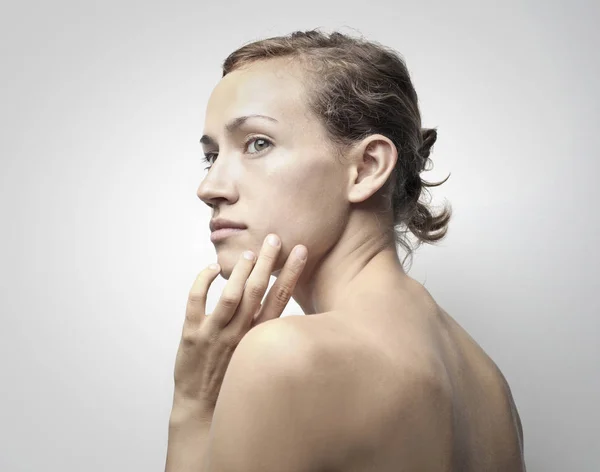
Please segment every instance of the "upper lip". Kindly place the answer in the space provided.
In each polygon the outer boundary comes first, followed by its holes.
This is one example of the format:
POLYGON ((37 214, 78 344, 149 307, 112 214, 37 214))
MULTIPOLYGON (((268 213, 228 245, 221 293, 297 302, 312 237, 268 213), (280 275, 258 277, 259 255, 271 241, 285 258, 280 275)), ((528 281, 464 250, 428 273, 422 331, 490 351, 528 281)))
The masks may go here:
POLYGON ((221 229, 226 228, 235 228, 244 229, 247 227, 241 223, 236 222, 228 219, 219 218, 217 219, 212 219, 209 225, 211 232, 221 229))

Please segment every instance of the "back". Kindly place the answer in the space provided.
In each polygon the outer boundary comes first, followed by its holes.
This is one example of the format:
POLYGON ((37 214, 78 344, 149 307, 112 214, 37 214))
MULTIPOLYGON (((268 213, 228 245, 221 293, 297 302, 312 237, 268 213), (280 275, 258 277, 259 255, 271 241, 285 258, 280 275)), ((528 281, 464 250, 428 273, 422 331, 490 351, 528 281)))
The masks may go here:
POLYGON ((525 471, 523 452, 523 435, 521 422, 508 383, 496 364, 456 321, 440 308, 439 313, 441 325, 445 331, 444 357, 452 392, 455 415, 454 459, 453 463, 455 471, 525 471))
POLYGON ((340 435, 340 444, 332 445, 332 458, 328 469, 346 472, 417 470, 442 472, 525 471, 521 424, 508 384, 495 364, 466 332, 439 306, 423 293, 413 300, 388 300, 387 307, 379 306, 377 315, 364 316, 364 310, 356 306, 356 316, 332 312, 303 318, 310 323, 300 323, 319 347, 319 368, 329 369, 331 377, 340 377, 340 407, 331 407, 331 418, 323 421, 337 421, 346 436, 340 435), (397 306, 403 306, 401 317, 397 306), (348 378, 353 386, 348 389, 348 378))

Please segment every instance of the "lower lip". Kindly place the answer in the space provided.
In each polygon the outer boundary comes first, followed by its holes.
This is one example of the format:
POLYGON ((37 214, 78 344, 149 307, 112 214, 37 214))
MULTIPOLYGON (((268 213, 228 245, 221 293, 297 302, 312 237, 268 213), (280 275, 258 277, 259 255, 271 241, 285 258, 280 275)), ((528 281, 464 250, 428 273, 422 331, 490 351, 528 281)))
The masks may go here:
POLYGON ((216 230, 212 232, 210 238, 212 243, 223 239, 234 234, 235 234, 245 230, 244 229, 238 228, 225 228, 217 230, 216 230))

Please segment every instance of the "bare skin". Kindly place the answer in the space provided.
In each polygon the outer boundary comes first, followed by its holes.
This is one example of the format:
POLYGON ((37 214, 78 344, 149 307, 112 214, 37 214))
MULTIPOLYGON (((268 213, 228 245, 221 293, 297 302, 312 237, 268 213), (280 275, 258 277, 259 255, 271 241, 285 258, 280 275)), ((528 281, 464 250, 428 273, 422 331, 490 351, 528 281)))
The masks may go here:
POLYGON ((346 378, 344 392, 329 392, 334 397, 351 396, 361 414, 349 417, 346 402, 341 403, 344 409, 331 411, 331 416, 321 420, 338 422, 349 435, 340 437, 344 444, 329 445, 332 453, 327 470, 337 470, 347 472, 417 470, 433 470, 442 472, 525 471, 522 450, 522 427, 509 387, 495 363, 455 320, 437 304, 426 289, 412 278, 404 275, 401 282, 393 283, 393 276, 386 280, 372 280, 368 287, 382 287, 379 293, 366 288, 352 300, 354 310, 333 311, 312 316, 282 318, 302 330, 320 354, 319 368, 331 367, 330 374, 346 378))
POLYGON ((326 446, 328 464, 322 471, 434 471, 438 472, 523 471, 520 424, 508 386, 495 364, 466 332, 435 302, 425 288, 404 272, 395 248, 391 214, 376 194, 393 172, 399 155, 391 140, 380 134, 370 135, 348 150, 343 161, 336 160, 321 121, 306 109, 305 72, 285 60, 261 61, 226 75, 214 89, 207 107, 203 146, 211 165, 196 194, 212 209, 212 216, 232 219, 248 228, 215 244, 221 275, 229 281, 242 250, 251 250, 258 254, 267 233, 279 235, 282 246, 271 274, 279 278, 285 260, 297 244, 305 245, 309 255, 291 296, 306 315, 275 319, 271 326, 283 323, 293 324, 315 350, 318 370, 340 387, 317 393, 332 405, 318 420, 333 424, 340 435, 326 446), (244 119, 242 127, 232 128, 234 120, 253 113, 272 117, 244 119))

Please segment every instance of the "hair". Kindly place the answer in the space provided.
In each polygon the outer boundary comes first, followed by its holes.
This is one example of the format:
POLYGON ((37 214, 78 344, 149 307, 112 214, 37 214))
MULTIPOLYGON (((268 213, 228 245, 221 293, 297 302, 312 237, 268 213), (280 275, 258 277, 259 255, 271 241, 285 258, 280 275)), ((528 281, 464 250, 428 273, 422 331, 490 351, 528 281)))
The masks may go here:
POLYGON ((423 243, 433 244, 445 237, 452 212, 452 206, 444 207, 440 214, 434 215, 425 202, 419 201, 422 191, 430 196, 427 188, 442 185, 449 177, 438 183, 430 183, 420 178, 420 173, 424 170, 437 137, 437 129, 422 128, 417 96, 404 60, 398 52, 377 42, 349 36, 339 32, 321 33, 319 28, 307 31, 296 31, 284 36, 278 36, 247 43, 229 55, 223 63, 223 76, 258 61, 279 58, 288 58, 293 64, 300 63, 308 75, 306 85, 308 91, 307 104, 310 111, 321 121, 339 157, 352 146, 372 134, 381 134, 391 140, 397 148, 398 158, 394 171, 378 193, 386 202, 386 211, 392 211, 395 242, 405 248, 406 256, 402 263, 410 256, 423 243), (417 237, 417 242, 413 248, 408 239, 408 230, 417 237))

